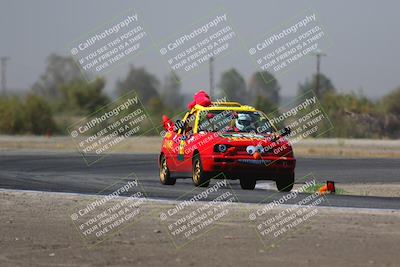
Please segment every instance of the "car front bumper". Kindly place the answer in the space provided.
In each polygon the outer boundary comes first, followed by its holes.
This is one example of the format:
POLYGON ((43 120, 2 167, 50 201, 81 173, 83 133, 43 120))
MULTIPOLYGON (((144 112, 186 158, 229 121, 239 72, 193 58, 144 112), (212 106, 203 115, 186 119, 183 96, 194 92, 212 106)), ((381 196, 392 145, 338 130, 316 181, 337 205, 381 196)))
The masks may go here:
POLYGON ((247 176, 251 175, 257 178, 265 178, 271 179, 279 175, 293 174, 296 163, 296 159, 292 157, 265 156, 260 160, 256 160, 252 157, 234 156, 211 155, 202 157, 203 172, 222 172, 230 176, 247 176))

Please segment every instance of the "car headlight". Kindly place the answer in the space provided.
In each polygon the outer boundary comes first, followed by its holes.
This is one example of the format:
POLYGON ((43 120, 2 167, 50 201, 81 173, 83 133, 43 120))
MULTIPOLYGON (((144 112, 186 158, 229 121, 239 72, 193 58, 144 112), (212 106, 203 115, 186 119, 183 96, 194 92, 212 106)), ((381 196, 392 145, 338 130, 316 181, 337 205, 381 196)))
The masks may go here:
POLYGON ((225 153, 228 149, 230 147, 229 145, 221 144, 216 144, 218 145, 214 145, 214 152, 219 153, 225 153))

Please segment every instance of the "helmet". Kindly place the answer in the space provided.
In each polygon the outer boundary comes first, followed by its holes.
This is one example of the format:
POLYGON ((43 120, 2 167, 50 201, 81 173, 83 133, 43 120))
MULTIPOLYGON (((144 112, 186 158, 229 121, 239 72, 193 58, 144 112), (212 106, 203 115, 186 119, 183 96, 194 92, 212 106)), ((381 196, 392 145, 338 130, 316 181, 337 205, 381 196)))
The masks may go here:
POLYGON ((235 125, 238 130, 242 131, 248 129, 252 121, 251 115, 243 113, 239 113, 237 118, 235 122, 235 125))

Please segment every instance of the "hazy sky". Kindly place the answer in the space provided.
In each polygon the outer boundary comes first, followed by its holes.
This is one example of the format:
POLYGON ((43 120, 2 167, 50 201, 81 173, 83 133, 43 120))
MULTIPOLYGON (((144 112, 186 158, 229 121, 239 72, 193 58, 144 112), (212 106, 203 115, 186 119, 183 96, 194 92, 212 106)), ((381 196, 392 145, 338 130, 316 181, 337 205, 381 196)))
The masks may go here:
MULTIPOLYGON (((215 8, 222 6, 235 23, 235 29, 244 40, 253 40, 307 8, 311 8, 316 11, 330 37, 332 44, 322 62, 322 72, 332 79, 335 86, 341 91, 362 91, 366 95, 374 98, 387 93, 400 85, 399 65, 400 57, 400 23, 398 15, 400 8, 399 1, 243 1, 150 1, 62 0, 0 0, 0 56, 8 56, 12 59, 8 62, 8 88, 28 88, 34 83, 45 68, 46 59, 50 53, 69 55, 68 44, 80 36, 103 24, 129 8, 134 8, 146 25, 146 30, 154 40, 160 40, 174 33, 182 31, 199 18, 206 16, 215 8)), ((300 62, 300 66, 277 78, 282 88, 282 95, 290 96, 296 93, 297 85, 315 72, 315 58, 309 57, 300 62)), ((144 66, 161 80, 169 71, 157 50, 149 49, 145 54, 128 62, 140 66, 144 66)), ((215 63, 216 77, 229 68, 234 66, 247 79, 257 68, 244 62, 248 61, 248 54, 238 53, 215 63)), ((203 71, 183 81, 184 92, 192 92, 203 88, 208 90, 208 71, 203 71)), ((125 77, 128 63, 117 68, 105 77, 108 79, 107 91, 113 90, 116 79, 125 77)))

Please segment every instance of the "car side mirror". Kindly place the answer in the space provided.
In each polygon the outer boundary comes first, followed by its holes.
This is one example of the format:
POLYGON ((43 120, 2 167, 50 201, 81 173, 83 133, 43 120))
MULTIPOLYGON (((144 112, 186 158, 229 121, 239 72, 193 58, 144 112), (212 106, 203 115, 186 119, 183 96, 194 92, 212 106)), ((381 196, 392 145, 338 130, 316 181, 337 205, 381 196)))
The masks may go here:
POLYGON ((285 136, 290 135, 291 131, 290 127, 285 127, 282 131, 281 136, 285 136))

